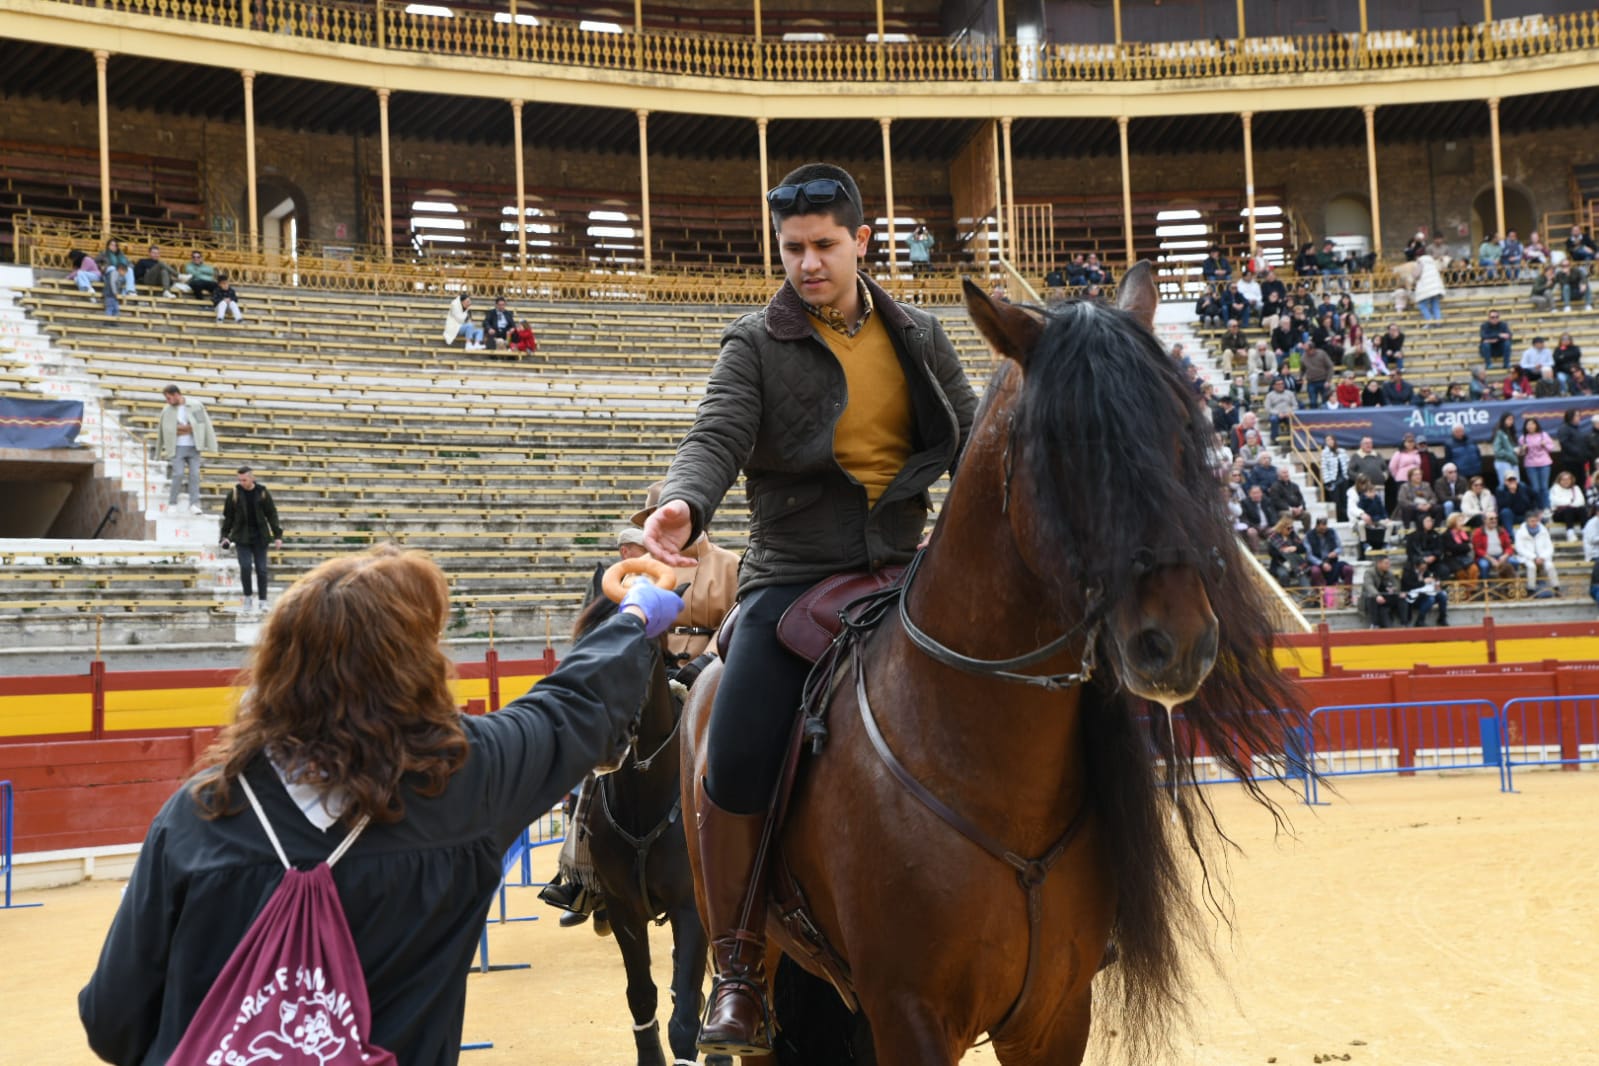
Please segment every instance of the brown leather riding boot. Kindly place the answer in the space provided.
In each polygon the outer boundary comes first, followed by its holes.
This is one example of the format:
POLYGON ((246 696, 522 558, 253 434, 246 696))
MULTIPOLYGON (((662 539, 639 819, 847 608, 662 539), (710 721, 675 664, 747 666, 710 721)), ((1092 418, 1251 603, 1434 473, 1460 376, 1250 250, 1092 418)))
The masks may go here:
POLYGON ((768 1054, 773 1047, 764 969, 766 905, 766 863, 762 843, 767 814, 733 815, 710 802, 702 781, 698 784, 697 829, 715 977, 697 1043, 702 1053, 747 1056, 768 1054))

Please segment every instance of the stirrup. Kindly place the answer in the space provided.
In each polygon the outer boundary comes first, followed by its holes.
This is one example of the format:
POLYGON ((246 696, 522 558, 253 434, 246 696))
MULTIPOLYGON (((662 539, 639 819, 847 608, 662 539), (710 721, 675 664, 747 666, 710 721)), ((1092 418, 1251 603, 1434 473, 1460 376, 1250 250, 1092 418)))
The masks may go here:
POLYGON ((712 987, 702 1014, 697 1044, 699 1050, 708 1055, 720 1055, 757 1057, 771 1054, 775 1044, 771 1005, 768 1000, 764 983, 741 976, 725 977, 717 973, 712 980, 712 987), (719 994, 725 986, 735 986, 728 991, 736 995, 739 991, 738 986, 743 986, 743 994, 753 997, 759 1005, 760 1019, 756 1031, 749 1042, 722 1040, 706 1040, 704 1033, 719 994))

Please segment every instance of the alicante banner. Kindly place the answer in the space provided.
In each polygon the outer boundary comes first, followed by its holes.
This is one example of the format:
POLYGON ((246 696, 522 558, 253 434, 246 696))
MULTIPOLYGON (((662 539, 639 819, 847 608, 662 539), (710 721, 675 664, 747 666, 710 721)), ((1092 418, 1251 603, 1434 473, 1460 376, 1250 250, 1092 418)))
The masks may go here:
POLYGON ((83 403, 78 401, 13 399, 0 397, 0 448, 38 450, 74 447, 83 418, 83 403))
POLYGON ((1297 446, 1312 450, 1319 448, 1329 433, 1340 447, 1356 449, 1364 437, 1371 437, 1376 447, 1397 447, 1408 432, 1435 444, 1451 439, 1454 427, 1463 426, 1468 440, 1484 443, 1490 442, 1500 418, 1507 413, 1514 415, 1518 434, 1525 417, 1538 417, 1542 429, 1552 433, 1567 411, 1575 409, 1583 424, 1599 412, 1599 395, 1532 400, 1417 406, 1383 406, 1297 411, 1292 419, 1297 446))

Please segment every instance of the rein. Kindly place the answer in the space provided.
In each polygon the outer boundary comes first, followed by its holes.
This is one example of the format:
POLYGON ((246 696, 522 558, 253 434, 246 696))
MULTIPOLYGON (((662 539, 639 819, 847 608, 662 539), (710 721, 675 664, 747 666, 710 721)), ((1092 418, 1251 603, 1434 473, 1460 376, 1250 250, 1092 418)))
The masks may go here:
MULTIPOLYGON (((927 656, 944 665, 972 674, 1057 691, 1087 683, 1092 679, 1096 646, 1102 623, 1096 606, 1091 606, 1083 622, 1037 649, 1011 658, 990 660, 972 657, 955 651, 930 636, 911 620, 907 606, 910 589, 925 553, 925 548, 912 559, 898 588, 898 612, 901 625, 910 641, 927 656), (1079 671, 1049 675, 1037 675, 1014 672, 1020 669, 1045 661, 1064 650, 1079 633, 1086 633, 1079 671)), ((1097 592, 1089 594, 1090 605, 1095 605, 1100 598, 1097 592)))

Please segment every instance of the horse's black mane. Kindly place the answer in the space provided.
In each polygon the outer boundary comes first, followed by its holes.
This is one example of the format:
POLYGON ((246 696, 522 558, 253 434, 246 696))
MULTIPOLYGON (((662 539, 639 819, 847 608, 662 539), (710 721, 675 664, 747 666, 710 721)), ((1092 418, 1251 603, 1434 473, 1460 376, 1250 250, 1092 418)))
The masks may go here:
POLYGON ((1103 670, 1082 696, 1086 762, 1119 903, 1113 937, 1120 961, 1105 974, 1119 986, 1123 1033, 1131 1060, 1146 1061, 1183 1014, 1182 943, 1200 928, 1169 823, 1174 809, 1187 843, 1201 863, 1208 900, 1217 902, 1202 846, 1202 826, 1221 834, 1204 788, 1163 788, 1155 764, 1164 759, 1166 781, 1192 781, 1195 737, 1203 737, 1210 752, 1281 822, 1281 810, 1252 782, 1247 752, 1283 751, 1283 715, 1257 713, 1295 707, 1292 689, 1273 661, 1273 620, 1230 525, 1211 463, 1213 426, 1192 385, 1149 330, 1126 311, 1077 301, 1049 313, 1047 327, 1028 359, 1016 411, 1016 433, 1038 501, 1057 501, 1036 516, 1065 558, 1061 571, 1079 589, 1098 588, 1108 603, 1133 594, 1149 558, 1188 562, 1200 574, 1218 622, 1219 654, 1213 673, 1183 710, 1189 726, 1175 751, 1163 710, 1130 694, 1103 670))

